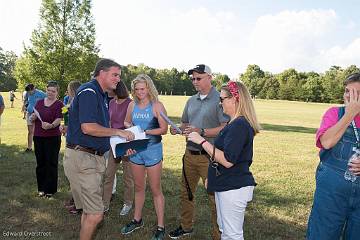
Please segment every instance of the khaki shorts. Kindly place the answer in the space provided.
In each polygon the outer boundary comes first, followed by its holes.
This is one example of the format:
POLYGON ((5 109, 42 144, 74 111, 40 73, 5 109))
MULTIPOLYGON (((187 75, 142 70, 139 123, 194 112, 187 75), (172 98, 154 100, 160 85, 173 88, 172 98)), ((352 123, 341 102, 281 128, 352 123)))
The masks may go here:
POLYGON ((77 208, 82 208, 84 213, 96 214, 103 213, 104 207, 102 198, 103 194, 103 185, 105 170, 105 159, 103 156, 99 156, 77 150, 66 148, 64 155, 64 171, 70 183, 70 185, 75 204, 77 208))
POLYGON ((33 123, 30 119, 31 114, 28 112, 26 112, 26 121, 28 126, 34 125, 33 124, 33 123))

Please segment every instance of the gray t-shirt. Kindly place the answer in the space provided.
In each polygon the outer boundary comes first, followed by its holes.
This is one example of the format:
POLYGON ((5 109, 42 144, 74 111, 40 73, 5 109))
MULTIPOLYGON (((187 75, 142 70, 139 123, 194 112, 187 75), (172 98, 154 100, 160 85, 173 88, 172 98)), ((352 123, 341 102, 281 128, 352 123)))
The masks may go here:
MULTIPOLYGON (((213 86, 207 96, 203 99, 200 98, 200 94, 193 95, 187 102, 184 109, 181 119, 182 123, 188 123, 193 126, 197 128, 205 128, 203 129, 219 127, 221 123, 225 123, 229 121, 228 116, 224 114, 222 109, 219 104, 219 100, 220 94, 213 86)), ((189 141, 187 143, 187 149, 192 150, 202 150, 202 147, 189 141)), ((212 143, 214 142, 214 138, 205 137, 206 140, 212 143)))

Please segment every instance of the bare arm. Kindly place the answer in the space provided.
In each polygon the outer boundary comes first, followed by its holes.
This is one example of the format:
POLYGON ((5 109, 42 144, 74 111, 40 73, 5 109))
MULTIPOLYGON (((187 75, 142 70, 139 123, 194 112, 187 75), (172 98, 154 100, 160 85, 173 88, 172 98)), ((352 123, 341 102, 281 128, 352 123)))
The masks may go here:
POLYGON ((97 137, 102 137, 119 136, 127 139, 128 140, 132 140, 134 139, 134 135, 132 132, 124 130, 111 128, 107 128, 100 125, 96 123, 82 123, 81 125, 81 129, 83 133, 89 135, 97 137))
POLYGON ((0 117, 3 113, 5 108, 5 106, 1 106, 0 109, 0 117))
MULTIPOLYGON (((211 157, 213 153, 213 148, 214 146, 209 142, 205 141, 205 139, 195 132, 191 133, 190 133, 188 137, 188 140, 193 142, 197 144, 202 144, 200 143, 204 142, 202 145, 203 148, 211 157)), ((215 153, 214 160, 220 164, 227 168, 231 168, 234 164, 226 160, 225 155, 224 157, 224 152, 216 148, 215 149, 215 153)))
MULTIPOLYGON (((209 137, 216 137, 218 134, 223 128, 226 124, 227 123, 221 123, 221 125, 217 127, 213 128, 208 128, 204 129, 204 136, 209 137)), ((193 126, 189 125, 187 126, 186 126, 184 130, 184 134, 187 135, 191 133, 192 132, 196 132, 200 134, 201 132, 201 128, 196 128, 193 126)))
POLYGON ((360 113, 360 96, 355 89, 350 89, 349 92, 350 96, 348 101, 345 96, 345 113, 343 117, 333 126, 328 129, 320 138, 320 141, 322 145, 325 149, 329 149, 333 147, 340 139, 343 135, 349 125, 356 115, 360 113))
POLYGON ((160 127, 155 129, 145 130, 146 134, 153 135, 163 135, 167 133, 168 124, 167 123, 160 114, 160 112, 164 112, 162 113, 167 114, 165 109, 162 103, 160 102, 158 102, 154 104, 154 113, 158 120, 160 127))
POLYGON ((132 126, 131 115, 133 111, 134 107, 134 103, 135 105, 134 101, 133 101, 129 103, 127 110, 126 116, 124 121, 124 125, 127 129, 128 128, 132 126))

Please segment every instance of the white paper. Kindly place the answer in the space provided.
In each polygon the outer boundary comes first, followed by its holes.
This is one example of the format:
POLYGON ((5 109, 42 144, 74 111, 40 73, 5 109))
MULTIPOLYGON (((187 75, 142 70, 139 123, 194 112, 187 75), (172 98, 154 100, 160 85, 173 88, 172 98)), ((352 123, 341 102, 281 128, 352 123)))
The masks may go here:
MULTIPOLYGON (((131 127, 124 130, 131 131, 133 134, 134 132, 135 137, 133 141, 136 140, 147 139, 145 132, 139 127, 141 126, 135 126, 131 127)), ((116 153, 116 145, 121 143, 130 142, 125 139, 125 138, 118 136, 112 136, 110 139, 110 143, 113 153, 116 153)))
POLYGON ((34 107, 33 110, 35 114, 40 121, 41 122, 43 122, 39 113, 34 107))

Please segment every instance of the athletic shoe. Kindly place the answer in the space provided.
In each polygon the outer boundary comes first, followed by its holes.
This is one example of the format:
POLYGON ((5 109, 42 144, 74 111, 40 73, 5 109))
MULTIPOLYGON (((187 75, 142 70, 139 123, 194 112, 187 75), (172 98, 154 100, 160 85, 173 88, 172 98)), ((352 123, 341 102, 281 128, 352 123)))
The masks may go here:
POLYGON ((120 216, 124 216, 128 214, 132 207, 132 204, 124 204, 122 210, 120 212, 120 216))
POLYGON ((172 239, 177 239, 192 234, 193 230, 194 229, 188 230, 183 230, 182 226, 179 226, 178 228, 174 230, 169 233, 169 237, 172 239))
POLYGON ((141 228, 145 225, 144 224, 141 218, 139 221, 136 221, 134 218, 132 221, 121 229, 121 233, 124 235, 126 235, 131 233, 137 229, 141 228))
POLYGON ((157 227, 152 238, 150 239, 153 240, 163 240, 165 237, 165 229, 166 228, 162 227, 157 226, 157 227))

